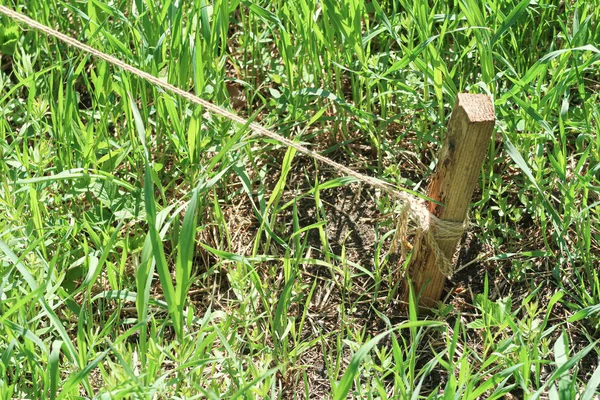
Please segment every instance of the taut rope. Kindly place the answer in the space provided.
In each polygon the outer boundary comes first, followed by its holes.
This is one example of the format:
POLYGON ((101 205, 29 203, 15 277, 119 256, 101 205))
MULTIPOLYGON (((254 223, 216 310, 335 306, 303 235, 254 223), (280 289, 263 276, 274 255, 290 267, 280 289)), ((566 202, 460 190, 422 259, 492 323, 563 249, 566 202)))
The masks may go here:
POLYGON ((248 125, 249 129, 260 135, 273 139, 282 144, 332 167, 341 175, 351 176, 362 182, 379 189, 400 201, 404 206, 399 219, 393 248, 400 247, 404 256, 406 252, 404 241, 407 234, 407 219, 414 221, 417 226, 417 231, 425 235, 426 245, 436 253, 436 260, 441 272, 447 276, 452 276, 452 264, 437 246, 436 239, 447 240, 459 240, 465 228, 465 223, 441 220, 430 212, 422 199, 400 190, 394 186, 382 180, 362 174, 351 169, 274 132, 254 122, 249 121, 227 110, 186 91, 161 80, 154 76, 77 40, 38 22, 18 12, 4 6, 0 5, 0 12, 10 18, 53 37, 88 54, 92 55, 162 88, 205 108, 210 112, 243 125, 248 125))

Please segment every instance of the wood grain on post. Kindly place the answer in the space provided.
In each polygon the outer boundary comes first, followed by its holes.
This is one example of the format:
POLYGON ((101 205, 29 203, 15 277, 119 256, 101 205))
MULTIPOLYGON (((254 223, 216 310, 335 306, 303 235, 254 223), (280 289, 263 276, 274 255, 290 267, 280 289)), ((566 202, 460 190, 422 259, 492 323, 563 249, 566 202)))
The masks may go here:
MULTIPOLYGON (((428 196, 444 206, 429 202, 429 211, 442 220, 460 222, 465 220, 470 202, 485 158, 495 122, 494 108, 488 96, 479 94, 459 94, 448 125, 448 130, 438 160, 437 169, 429 185, 428 196)), ((412 283, 415 295, 421 292, 419 307, 433 307, 441 297, 445 281, 445 277, 436 263, 435 253, 421 242, 425 240, 423 236, 417 236, 412 259, 408 268, 408 275, 412 283)), ((452 261, 459 240, 454 239, 446 240, 437 239, 437 244, 447 259, 452 261)))

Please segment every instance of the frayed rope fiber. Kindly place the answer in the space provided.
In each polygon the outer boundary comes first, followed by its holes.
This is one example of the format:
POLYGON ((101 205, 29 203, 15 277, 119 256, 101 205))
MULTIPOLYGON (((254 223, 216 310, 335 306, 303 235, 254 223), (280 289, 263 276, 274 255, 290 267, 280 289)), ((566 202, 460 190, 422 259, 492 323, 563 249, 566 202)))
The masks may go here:
POLYGON ((345 174, 380 190, 401 202, 403 206, 397 218, 397 230, 391 252, 399 250, 404 258, 407 254, 405 241, 410 231, 424 237, 426 246, 434 252, 436 263, 445 276, 451 276, 453 271, 451 262, 438 247, 437 240, 460 240, 465 229, 465 223, 441 220, 430 212, 422 199, 402 191, 397 187, 382 180, 359 173, 272 131, 254 122, 249 121, 227 110, 186 91, 163 81, 152 75, 128 64, 112 56, 91 47, 73 38, 55 30, 5 6, 0 5, 0 12, 10 18, 40 31, 82 51, 105 61, 119 68, 205 108, 212 113, 243 125, 247 125, 249 129, 258 134, 275 140, 282 144, 332 167, 341 175, 345 174), (409 220, 415 224, 416 228, 409 229, 409 220))

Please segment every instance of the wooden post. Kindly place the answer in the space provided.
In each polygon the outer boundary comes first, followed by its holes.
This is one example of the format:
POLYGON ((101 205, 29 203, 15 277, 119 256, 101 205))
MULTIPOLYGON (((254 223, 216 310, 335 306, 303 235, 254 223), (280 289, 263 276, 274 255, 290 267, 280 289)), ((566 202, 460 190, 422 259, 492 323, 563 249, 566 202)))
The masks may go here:
MULTIPOLYGON (((465 220, 474 189, 477 183, 481 168, 486 156, 495 121, 494 108, 488 96, 477 94, 459 94, 448 125, 448 131, 438 159, 437 169, 429 185, 428 196, 444 205, 442 206, 429 202, 429 211, 442 220, 461 222, 465 220)), ((422 290, 419 305, 423 307, 433 307, 441 297, 446 277, 440 272, 439 266, 435 262, 435 253, 421 244, 424 238, 418 236, 414 247, 415 252, 408 268, 409 275, 416 295, 422 290), (419 247, 425 251, 418 252, 419 247)), ((459 240, 438 240, 437 244, 447 259, 452 260, 459 240)))

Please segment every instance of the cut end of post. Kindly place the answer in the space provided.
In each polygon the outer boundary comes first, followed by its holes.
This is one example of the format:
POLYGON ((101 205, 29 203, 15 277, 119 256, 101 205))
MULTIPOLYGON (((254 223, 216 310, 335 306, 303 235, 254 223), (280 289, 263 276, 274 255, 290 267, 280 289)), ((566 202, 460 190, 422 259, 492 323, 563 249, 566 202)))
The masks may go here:
POLYGON ((486 95, 482 94, 474 94, 462 93, 458 95, 457 106, 463 109, 468 118, 471 123, 476 122, 495 122, 495 113, 493 105, 490 98, 486 95))

